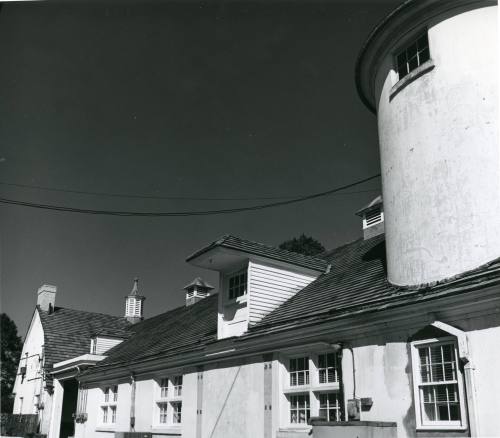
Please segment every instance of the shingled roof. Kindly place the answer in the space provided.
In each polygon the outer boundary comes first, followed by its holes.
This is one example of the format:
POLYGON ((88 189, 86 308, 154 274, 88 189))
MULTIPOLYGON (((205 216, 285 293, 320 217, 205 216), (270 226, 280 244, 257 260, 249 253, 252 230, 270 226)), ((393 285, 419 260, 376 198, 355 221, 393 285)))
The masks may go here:
POLYGON ((285 250, 275 247, 270 246, 229 235, 224 236, 205 247, 195 252, 186 259, 188 262, 216 247, 221 247, 235 250, 250 254, 264 257, 319 271, 324 271, 327 265, 323 259, 285 250))
POLYGON ((117 345, 106 353, 107 358, 88 371, 88 373, 96 372, 104 368, 121 363, 139 362, 143 359, 160 354, 164 357, 173 356, 189 351, 203 348, 208 342, 212 342, 216 339, 217 329, 217 318, 218 296, 214 294, 190 306, 182 306, 135 324, 132 329, 134 334, 131 338, 117 345))
POLYGON ((90 352, 90 337, 104 328, 110 333, 116 330, 120 332, 131 325, 125 318, 104 314, 58 307, 51 313, 41 310, 38 306, 38 310, 44 332, 44 345, 45 367, 48 372, 55 363, 73 358, 90 352))
POLYGON ((380 235, 367 240, 358 240, 322 254, 331 265, 330 271, 322 275, 264 318, 247 332, 240 340, 273 331, 295 327, 329 318, 345 317, 366 311, 375 311, 391 305, 404 306, 423 300, 432 299, 452 294, 457 294, 500 283, 500 259, 479 268, 434 284, 411 287, 400 287, 390 284, 387 280, 385 249, 385 235, 380 235))

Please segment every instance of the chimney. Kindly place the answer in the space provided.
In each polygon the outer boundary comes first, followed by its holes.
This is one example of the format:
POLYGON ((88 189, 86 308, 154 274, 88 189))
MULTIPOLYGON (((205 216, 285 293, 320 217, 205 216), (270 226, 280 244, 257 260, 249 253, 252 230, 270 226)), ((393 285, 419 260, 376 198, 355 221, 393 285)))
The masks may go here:
POLYGON ((37 305, 42 310, 50 314, 54 311, 55 303, 55 299, 57 291, 57 286, 44 284, 38 289, 37 300, 37 305))
POLYGON ((364 241, 381 234, 384 234, 385 230, 384 223, 384 219, 383 200, 381 194, 364 207, 355 213, 362 218, 363 232, 364 241))
POLYGON ((211 291, 215 288, 209 284, 199 277, 197 277, 190 283, 183 288, 186 292, 186 306, 189 306, 209 296, 211 291))
POLYGON ((128 296, 126 296, 126 301, 125 318, 133 324, 143 320, 143 303, 145 299, 145 296, 140 295, 138 289, 138 283, 139 279, 136 277, 134 280, 133 288, 128 296))

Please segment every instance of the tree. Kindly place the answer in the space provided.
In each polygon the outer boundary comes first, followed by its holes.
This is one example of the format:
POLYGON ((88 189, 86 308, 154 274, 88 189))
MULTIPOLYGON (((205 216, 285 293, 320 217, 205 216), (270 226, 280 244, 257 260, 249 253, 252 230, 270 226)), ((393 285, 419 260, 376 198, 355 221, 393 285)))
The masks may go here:
POLYGON ((7 314, 3 313, 0 316, 1 351, 1 363, 0 361, 1 371, 0 377, 1 385, 1 392, 0 411, 3 413, 12 413, 13 405, 13 401, 12 392, 15 381, 20 356, 22 349, 22 341, 20 336, 18 336, 17 328, 13 320, 7 314))
POLYGON ((290 251, 300 253, 305 255, 312 256, 316 255, 325 251, 325 249, 321 243, 315 239, 303 234, 298 237, 282 242, 278 248, 290 251))

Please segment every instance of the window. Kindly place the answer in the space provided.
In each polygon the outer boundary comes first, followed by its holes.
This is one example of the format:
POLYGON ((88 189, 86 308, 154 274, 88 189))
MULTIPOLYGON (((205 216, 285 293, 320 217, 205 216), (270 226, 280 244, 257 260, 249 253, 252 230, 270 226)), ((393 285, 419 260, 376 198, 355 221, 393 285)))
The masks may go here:
POLYGON ((96 338, 92 338, 91 341, 91 354, 96 354, 97 340, 96 338))
POLYGON ((234 299, 241 296, 245 295, 247 292, 247 272, 243 271, 229 278, 229 299, 234 299))
POLYGON ((175 424, 179 424, 181 423, 182 407, 182 403, 180 402, 174 402, 173 404, 172 402, 173 414, 173 423, 175 424))
POLYGON ((319 408, 319 416, 324 418, 328 421, 341 421, 341 413, 340 400, 339 393, 332 392, 330 393, 321 393, 319 396, 320 405, 319 408))
POLYGON ((280 406, 281 418, 288 423, 282 426, 306 425, 310 416, 319 416, 324 418, 328 421, 343 421, 343 398, 341 390, 341 357, 339 352, 327 351, 295 357, 285 358, 283 366, 283 388, 288 406, 280 406))
POLYGON ((178 397, 182 395, 182 387, 183 377, 181 374, 180 376, 176 376, 173 378, 174 396, 176 396, 178 397))
POLYGON ((156 412, 154 421, 158 426, 173 425, 181 424, 182 402, 181 397, 182 395, 183 375, 176 375, 168 377, 164 377, 158 380, 158 388, 155 406, 156 412))
MULTIPOLYGON (((117 408, 116 403, 118 399, 118 385, 108 386, 103 389, 103 403, 101 403, 101 414, 102 424, 116 424, 116 410, 117 408)), ((85 405, 86 403, 86 393, 85 395, 85 405)))
POLYGON ((461 374, 458 366, 456 346, 455 341, 434 342, 433 343, 417 341, 413 343, 413 371, 417 424, 426 428, 455 427, 464 427, 464 412, 463 391, 461 374))
POLYGON ((290 374, 290 386, 309 385, 309 357, 303 357, 290 359, 289 376, 290 374))
POLYGON ((159 420, 160 424, 166 424, 167 422, 168 403, 160 403, 158 404, 159 408, 159 420))
POLYGON ((327 383, 334 383, 339 381, 338 374, 337 354, 333 353, 329 353, 325 354, 320 354, 318 357, 318 366, 319 382, 320 384, 327 383))
POLYGON ((422 64, 430 59, 430 55, 427 31, 417 38, 410 44, 408 45, 396 55, 397 71, 399 75, 399 81, 422 64))
POLYGON ((290 424, 307 424, 310 417, 310 402, 309 395, 290 395, 290 424))

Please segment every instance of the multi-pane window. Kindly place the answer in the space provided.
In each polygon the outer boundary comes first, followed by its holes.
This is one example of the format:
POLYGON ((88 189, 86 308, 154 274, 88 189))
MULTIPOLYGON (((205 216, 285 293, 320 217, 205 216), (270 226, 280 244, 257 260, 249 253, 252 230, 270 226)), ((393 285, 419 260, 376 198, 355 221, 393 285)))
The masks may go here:
POLYGON ((306 357, 294 358, 290 359, 289 370, 290 382, 290 386, 294 386, 309 385, 309 359, 306 355, 306 357))
MULTIPOLYGON (((103 424, 112 424, 116 423, 116 411, 117 407, 116 405, 118 398, 118 385, 108 386, 103 389, 103 401, 101 404, 101 418, 103 424)), ((85 395, 85 405, 86 403, 86 393, 85 395)))
POLYGON ((182 392, 183 376, 181 375, 173 377, 173 380, 174 396, 178 397, 182 395, 182 392))
POLYGON ((307 424, 310 417, 310 401, 309 394, 302 395, 290 395, 290 424, 307 424))
POLYGON ((229 299, 234 299, 241 296, 245 295, 247 292, 247 273, 248 272, 244 271, 230 277, 229 280, 229 299))
POLYGON ((158 380, 158 390, 156 400, 156 421, 159 425, 180 424, 181 422, 182 401, 181 399, 182 395, 183 375, 175 375, 168 377, 164 377, 158 380))
POLYGON ((321 393, 319 396, 319 404, 320 402, 319 411, 319 416, 324 418, 328 421, 341 421, 341 406, 340 397, 338 392, 332 392, 330 393, 321 393))
POLYGON ((160 397, 162 398, 166 398, 168 395, 168 387, 169 379, 167 378, 162 378, 160 382, 160 397))
POLYGON ((419 398, 416 400, 418 420, 422 426, 442 425, 447 426, 462 426, 462 414, 461 377, 457 360, 456 346, 454 342, 442 342, 438 343, 415 345, 417 353, 414 357, 414 369, 416 385, 415 395, 419 398))
POLYGON ((422 34, 408 45, 396 55, 397 69, 400 81, 403 78, 422 64, 430 59, 429 45, 427 32, 422 34))
POLYGON ((158 403, 159 411, 159 423, 161 424, 165 424, 167 423, 168 403, 158 403))
POLYGON ((318 368, 319 382, 320 384, 327 383, 337 383, 339 380, 338 359, 336 353, 327 353, 318 355, 318 368))
POLYGON ((341 352, 328 351, 301 356, 287 358, 283 365, 283 376, 285 380, 283 386, 288 405, 288 426, 305 424, 310 416, 319 416, 324 418, 328 421, 343 421, 343 398, 341 390, 341 352))
POLYGON ((181 423, 182 409, 182 403, 180 402, 173 402, 172 405, 173 414, 173 418, 172 422, 175 424, 177 424, 181 423))

